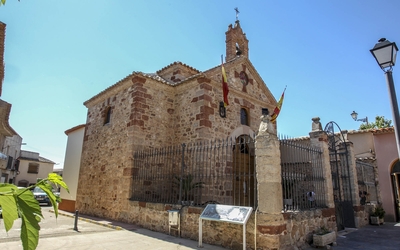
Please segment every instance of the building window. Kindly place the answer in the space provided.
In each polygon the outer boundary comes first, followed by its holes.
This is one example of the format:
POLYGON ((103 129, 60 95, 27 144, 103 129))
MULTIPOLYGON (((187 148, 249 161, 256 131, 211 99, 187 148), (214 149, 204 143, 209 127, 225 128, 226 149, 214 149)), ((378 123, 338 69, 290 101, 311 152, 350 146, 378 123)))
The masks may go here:
POLYGON ((110 123, 111 115, 111 108, 110 106, 107 110, 104 122, 103 126, 104 125, 105 125, 109 123, 110 123))
POLYGON ((18 181, 18 186, 21 187, 28 187, 29 183, 29 181, 25 180, 22 180, 18 181))
POLYGON ((39 164, 35 163, 29 163, 28 169, 28 173, 32 173, 37 174, 39 170, 39 164))
POLYGON ((243 108, 241 108, 240 118, 242 126, 243 125, 247 125, 247 126, 249 125, 248 116, 247 110, 243 108))

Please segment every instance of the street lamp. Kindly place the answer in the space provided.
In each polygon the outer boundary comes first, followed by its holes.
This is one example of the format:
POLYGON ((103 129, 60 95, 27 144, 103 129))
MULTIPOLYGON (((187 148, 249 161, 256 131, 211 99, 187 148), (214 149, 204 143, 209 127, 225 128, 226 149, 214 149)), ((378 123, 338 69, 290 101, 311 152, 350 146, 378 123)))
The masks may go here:
POLYGON ((394 128, 396 137, 398 156, 400 159, 400 137, 399 133, 400 131, 398 126, 400 125, 399 112, 398 106, 394 84, 393 79, 392 72, 392 68, 395 64, 398 48, 396 44, 389 41, 382 37, 375 46, 370 51, 376 60, 378 64, 385 73, 388 87, 389 91, 389 95, 391 102, 392 110, 394 121, 394 128))
POLYGON ((366 122, 367 126, 368 124, 368 117, 363 118, 359 119, 357 119, 358 115, 358 113, 354 111, 350 114, 351 116, 355 121, 359 121, 366 122))

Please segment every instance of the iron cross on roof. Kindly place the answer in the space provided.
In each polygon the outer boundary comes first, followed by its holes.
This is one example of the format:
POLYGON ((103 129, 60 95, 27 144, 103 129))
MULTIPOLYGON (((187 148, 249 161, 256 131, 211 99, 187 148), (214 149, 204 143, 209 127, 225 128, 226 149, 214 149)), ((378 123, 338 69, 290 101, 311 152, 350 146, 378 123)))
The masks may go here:
POLYGON ((239 11, 237 6, 234 10, 236 11, 236 21, 238 21, 238 16, 240 12, 239 11))

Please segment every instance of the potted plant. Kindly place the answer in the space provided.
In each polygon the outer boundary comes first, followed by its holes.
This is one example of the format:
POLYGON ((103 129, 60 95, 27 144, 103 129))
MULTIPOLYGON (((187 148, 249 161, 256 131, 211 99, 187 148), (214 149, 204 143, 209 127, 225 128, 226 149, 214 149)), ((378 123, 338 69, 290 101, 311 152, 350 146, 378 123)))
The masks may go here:
POLYGON ((370 217, 370 221, 372 225, 379 225, 384 223, 384 219, 385 211, 382 207, 383 206, 378 206, 374 209, 373 213, 371 213, 370 217))
POLYGON ((329 244, 336 242, 336 232, 330 230, 325 227, 321 227, 320 229, 316 231, 313 235, 313 242, 314 246, 321 247, 323 247, 329 244))
MULTIPOLYGON (((193 205, 194 203, 194 191, 199 188, 203 187, 204 182, 194 182, 194 178, 191 174, 187 174, 182 177, 182 205, 193 205)), ((181 182, 181 178, 177 176, 175 176, 174 184, 177 188, 178 194, 179 195, 180 186, 181 182)))

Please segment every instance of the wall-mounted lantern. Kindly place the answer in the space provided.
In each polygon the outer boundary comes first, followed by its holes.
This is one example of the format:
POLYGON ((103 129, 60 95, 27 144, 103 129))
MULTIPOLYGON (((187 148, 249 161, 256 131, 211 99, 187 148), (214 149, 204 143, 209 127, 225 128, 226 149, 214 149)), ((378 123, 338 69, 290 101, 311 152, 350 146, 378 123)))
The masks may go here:
POLYGON ((221 101, 220 104, 219 109, 219 113, 222 118, 226 118, 226 109, 223 101, 221 101))

